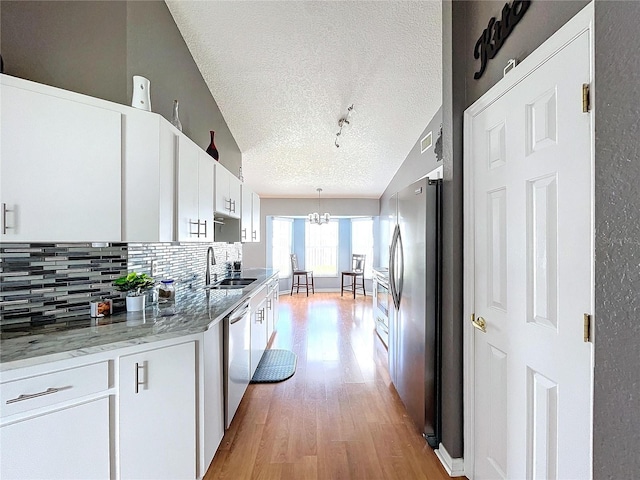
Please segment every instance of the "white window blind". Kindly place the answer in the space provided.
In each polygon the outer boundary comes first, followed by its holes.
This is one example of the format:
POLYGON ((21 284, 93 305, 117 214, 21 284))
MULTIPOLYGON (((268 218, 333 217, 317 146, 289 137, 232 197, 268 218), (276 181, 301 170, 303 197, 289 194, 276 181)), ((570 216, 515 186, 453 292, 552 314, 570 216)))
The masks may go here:
POLYGON ((365 254, 365 278, 372 278, 373 255, 374 249, 373 226, 373 219, 369 218, 354 218, 351 222, 352 229, 351 234, 351 250, 352 254, 365 254))
POLYGON ((291 270, 290 255, 293 251, 292 242, 292 232, 293 220, 289 219, 275 217, 272 221, 272 262, 273 268, 279 270, 279 278, 291 277, 291 270))
POLYGON ((305 270, 313 270, 314 277, 337 277, 338 271, 339 221, 332 220, 327 224, 321 225, 306 223, 305 230, 305 259, 304 266, 305 270))

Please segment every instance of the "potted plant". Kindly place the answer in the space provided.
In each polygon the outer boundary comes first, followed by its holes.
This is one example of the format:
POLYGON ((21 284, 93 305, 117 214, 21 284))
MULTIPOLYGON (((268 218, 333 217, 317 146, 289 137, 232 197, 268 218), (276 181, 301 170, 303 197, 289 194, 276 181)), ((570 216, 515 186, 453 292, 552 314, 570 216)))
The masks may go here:
POLYGON ((135 272, 130 273, 113 281, 113 285, 118 291, 127 292, 126 303, 127 311, 131 312, 144 310, 145 306, 145 292, 154 286, 154 279, 144 273, 140 274, 135 272))

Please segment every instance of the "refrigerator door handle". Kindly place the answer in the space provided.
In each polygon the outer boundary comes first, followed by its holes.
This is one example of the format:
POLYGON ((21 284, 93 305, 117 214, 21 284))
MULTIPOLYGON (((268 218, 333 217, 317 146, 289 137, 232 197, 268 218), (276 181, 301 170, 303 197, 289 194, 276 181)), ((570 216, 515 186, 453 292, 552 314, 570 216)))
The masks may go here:
POLYGON ((389 279, 391 293, 395 308, 398 309, 399 307, 399 302, 397 286, 396 281, 396 260, 397 244, 399 232, 399 226, 395 225, 391 243, 390 254, 390 263, 389 268, 390 272, 389 279))
POLYGON ((395 271, 395 261, 394 263, 395 255, 395 244, 396 232, 395 227, 393 232, 390 246, 389 265, 389 284, 391 296, 395 307, 397 308, 395 292, 395 283, 394 279, 395 271))
MULTIPOLYGON (((399 246, 400 262, 400 270, 398 278, 399 280, 398 284, 396 287, 396 291, 398 306, 399 307, 401 300, 403 287, 404 273, 404 258, 403 243, 399 227, 398 232, 396 244, 396 250, 399 246)), ((395 268, 395 261, 394 266, 395 268)))

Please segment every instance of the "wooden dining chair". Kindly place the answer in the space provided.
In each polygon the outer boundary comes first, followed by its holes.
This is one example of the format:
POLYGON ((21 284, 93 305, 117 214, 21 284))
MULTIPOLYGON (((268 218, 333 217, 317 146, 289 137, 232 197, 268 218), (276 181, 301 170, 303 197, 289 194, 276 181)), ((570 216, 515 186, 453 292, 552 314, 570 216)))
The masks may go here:
POLYGON ((350 271, 342 271, 341 282, 341 295, 342 297, 345 290, 345 288, 351 291, 355 300, 356 295, 356 289, 361 287, 365 297, 366 295, 364 276, 366 254, 352 254, 352 267, 350 271), (351 283, 345 286, 345 277, 351 278, 351 283), (361 284, 358 284, 357 279, 361 277, 361 284))
POLYGON ((293 295, 294 286, 296 289, 296 293, 299 293, 300 286, 306 287, 306 291, 307 297, 309 294, 309 286, 311 286, 312 292, 315 295, 314 283, 313 270, 300 270, 296 254, 291 254, 290 257, 291 259, 292 277, 291 295, 293 295), (301 277, 305 277, 305 282, 301 284, 301 277))

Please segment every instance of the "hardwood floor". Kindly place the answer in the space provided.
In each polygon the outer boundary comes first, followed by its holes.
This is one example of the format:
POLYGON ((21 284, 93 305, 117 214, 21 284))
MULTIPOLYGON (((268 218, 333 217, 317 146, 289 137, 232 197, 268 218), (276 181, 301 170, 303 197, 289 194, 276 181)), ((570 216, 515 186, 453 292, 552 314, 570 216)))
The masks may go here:
POLYGON ((298 355, 297 371, 288 381, 272 384, 254 384, 250 385, 204 480, 225 479, 426 479, 433 480, 449 478, 430 447, 425 442, 409 418, 390 380, 387 369, 387 352, 374 331, 371 297, 341 297, 339 293, 317 293, 313 295, 280 296, 280 318, 271 348, 291 349, 298 355))

